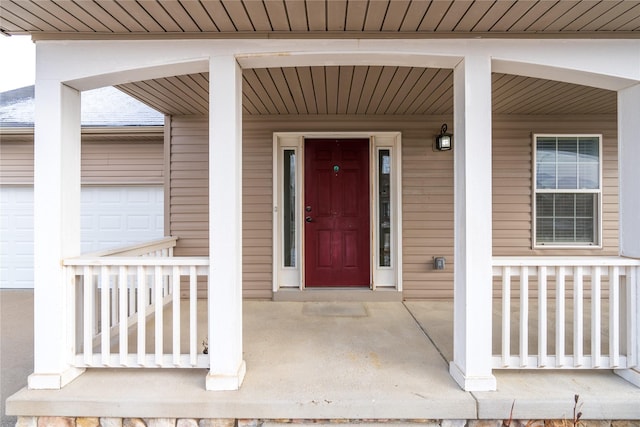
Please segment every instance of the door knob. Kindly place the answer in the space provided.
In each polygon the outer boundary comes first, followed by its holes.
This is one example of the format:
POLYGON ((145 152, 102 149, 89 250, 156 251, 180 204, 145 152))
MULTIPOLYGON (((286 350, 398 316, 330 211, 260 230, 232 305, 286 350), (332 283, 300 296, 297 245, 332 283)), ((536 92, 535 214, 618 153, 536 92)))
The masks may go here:
POLYGON ((308 216, 305 218, 305 221, 309 223, 312 222, 312 217, 308 216))

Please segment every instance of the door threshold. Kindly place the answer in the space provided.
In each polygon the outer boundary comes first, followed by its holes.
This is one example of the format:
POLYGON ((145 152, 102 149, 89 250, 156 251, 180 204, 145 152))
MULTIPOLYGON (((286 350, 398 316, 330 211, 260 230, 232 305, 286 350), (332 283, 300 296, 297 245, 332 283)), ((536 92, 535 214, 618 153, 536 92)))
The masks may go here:
POLYGON ((402 293, 394 289, 382 289, 372 290, 368 288, 352 289, 354 288, 330 288, 332 289, 309 288, 301 290, 302 289, 282 289, 273 293, 273 301, 288 302, 346 302, 350 301, 357 302, 399 302, 403 301, 402 293))

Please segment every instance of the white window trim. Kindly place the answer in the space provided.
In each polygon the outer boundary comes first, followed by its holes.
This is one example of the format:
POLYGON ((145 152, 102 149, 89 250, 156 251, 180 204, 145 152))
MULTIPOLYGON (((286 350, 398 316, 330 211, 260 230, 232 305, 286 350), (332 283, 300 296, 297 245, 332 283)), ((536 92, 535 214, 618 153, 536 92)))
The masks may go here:
POLYGON ((400 132, 278 132, 273 134, 273 280, 273 293, 283 289, 304 289, 304 233, 302 233, 304 186, 304 138, 366 138, 370 140, 370 227, 370 265, 371 289, 393 289, 402 292, 402 229, 401 136, 400 132), (377 154, 379 149, 389 149, 392 156, 392 174, 391 178, 392 198, 391 227, 392 267, 378 267, 378 250, 377 227, 378 216, 377 189, 377 154), (282 234, 283 224, 280 208, 283 204, 282 179, 282 157, 284 150, 295 150, 296 156, 296 267, 284 267, 282 234))
POLYGON ((603 134, 585 134, 573 133, 569 134, 561 133, 537 133, 532 135, 532 233, 532 249, 601 249, 603 246, 602 238, 603 218, 603 164, 604 160, 603 151, 603 134), (599 140, 599 166, 598 177, 599 181, 597 190, 573 189, 537 189, 537 141, 538 137, 569 137, 573 138, 588 137, 597 137, 599 140), (554 194, 561 193, 580 193, 597 194, 596 228, 593 229, 596 234, 594 243, 569 243, 565 242, 559 243, 538 243, 537 238, 537 208, 536 195, 539 193, 550 193, 554 194))

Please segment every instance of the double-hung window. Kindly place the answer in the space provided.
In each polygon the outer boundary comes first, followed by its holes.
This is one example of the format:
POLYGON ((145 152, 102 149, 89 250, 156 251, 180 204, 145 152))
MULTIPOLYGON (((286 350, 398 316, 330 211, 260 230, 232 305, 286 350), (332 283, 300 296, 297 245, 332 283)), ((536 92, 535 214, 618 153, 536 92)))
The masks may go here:
POLYGON ((602 152, 601 135, 558 135, 536 134, 534 140, 534 247, 561 246, 600 246, 600 219, 602 192, 602 152))

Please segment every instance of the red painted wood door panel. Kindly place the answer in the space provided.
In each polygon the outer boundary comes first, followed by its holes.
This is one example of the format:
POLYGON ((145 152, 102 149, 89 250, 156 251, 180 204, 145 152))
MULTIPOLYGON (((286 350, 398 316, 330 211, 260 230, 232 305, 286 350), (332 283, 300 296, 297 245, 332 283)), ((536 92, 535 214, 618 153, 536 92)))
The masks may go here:
POLYGON ((345 287, 370 285, 370 226, 369 179, 369 141, 365 139, 306 139, 305 145, 305 286, 310 287, 345 287))

